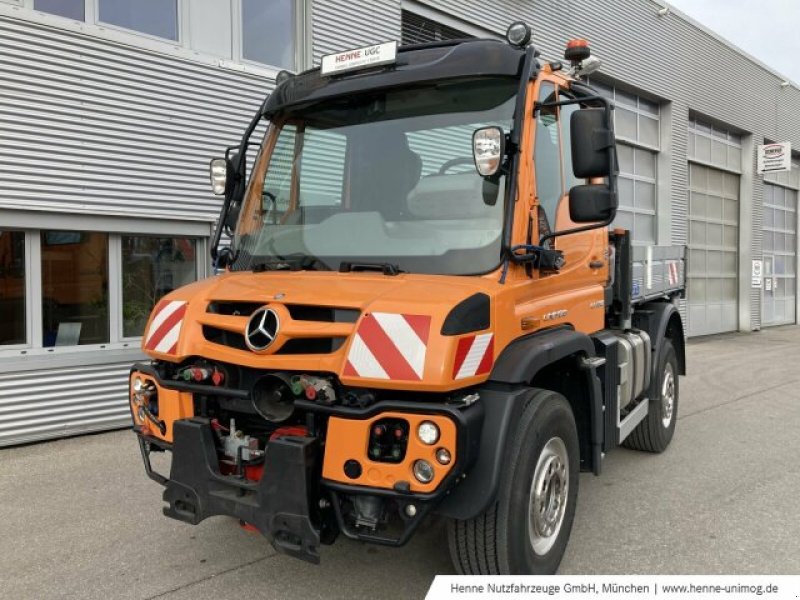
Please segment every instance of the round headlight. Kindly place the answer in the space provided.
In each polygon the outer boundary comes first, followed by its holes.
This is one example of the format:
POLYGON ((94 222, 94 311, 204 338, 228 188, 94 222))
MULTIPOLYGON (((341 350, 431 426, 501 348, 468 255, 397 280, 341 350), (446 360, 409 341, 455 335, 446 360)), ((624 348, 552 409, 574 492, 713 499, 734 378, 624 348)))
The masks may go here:
POLYGON ((434 471, 433 467, 429 462, 420 459, 415 461, 413 465, 413 472, 416 479, 420 482, 424 484, 430 483, 433 479, 434 475, 434 471))
POLYGON ((520 20, 511 24, 508 29, 506 36, 509 43, 515 46, 523 47, 528 45, 532 36, 532 32, 530 26, 520 20))
POLYGON ((440 464, 444 465, 448 465, 451 461, 451 455, 449 451, 445 448, 439 448, 436 452, 436 459, 440 464))
POLYGON ((432 421, 423 421, 418 427, 417 434, 420 440, 427 445, 433 445, 439 440, 439 429, 432 421))
POLYGON ((142 379, 138 377, 136 377, 133 382, 133 390, 136 394, 137 393, 141 392, 144 386, 144 383, 142 379))

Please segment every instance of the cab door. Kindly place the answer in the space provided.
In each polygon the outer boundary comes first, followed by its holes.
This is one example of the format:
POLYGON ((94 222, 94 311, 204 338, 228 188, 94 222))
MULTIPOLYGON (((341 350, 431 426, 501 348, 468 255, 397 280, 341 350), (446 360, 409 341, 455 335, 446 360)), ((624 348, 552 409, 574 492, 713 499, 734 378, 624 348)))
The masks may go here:
MULTIPOLYGON (((538 208, 539 238, 553 232, 568 230, 580 226, 569 217, 569 191, 573 187, 587 182, 574 176, 572 166, 571 132, 570 127, 572 114, 581 109, 580 104, 569 104, 563 106, 543 107, 536 111, 534 149, 534 175, 535 185, 534 200, 538 208)), ((605 255, 606 234, 604 230, 594 230, 556 237, 549 241, 547 245, 563 252, 566 263, 562 273, 569 271, 571 277, 577 277, 588 282, 597 282, 603 268, 596 268, 605 255)), ((536 98, 539 104, 565 100, 571 97, 567 89, 555 81, 541 80, 536 98)))

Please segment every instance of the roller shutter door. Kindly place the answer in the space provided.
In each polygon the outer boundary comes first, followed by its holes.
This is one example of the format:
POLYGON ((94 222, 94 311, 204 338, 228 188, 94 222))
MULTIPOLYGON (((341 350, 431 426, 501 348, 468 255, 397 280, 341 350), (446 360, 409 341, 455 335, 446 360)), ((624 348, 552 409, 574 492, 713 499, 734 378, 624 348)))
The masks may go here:
POLYGON ((762 324, 766 326, 796 323, 797 259, 797 214, 798 192, 778 185, 764 184, 764 219, 762 243, 765 279, 762 308, 762 324))

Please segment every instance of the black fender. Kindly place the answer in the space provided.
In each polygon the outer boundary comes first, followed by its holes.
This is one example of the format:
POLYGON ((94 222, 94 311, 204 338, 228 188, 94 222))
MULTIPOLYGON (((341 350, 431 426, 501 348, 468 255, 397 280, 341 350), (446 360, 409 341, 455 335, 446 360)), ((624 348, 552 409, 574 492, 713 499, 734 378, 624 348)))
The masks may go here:
POLYGON ((685 340, 682 320, 678 308, 670 301, 654 301, 636 307, 633 317, 633 324, 636 328, 647 332, 651 339, 652 349, 652 366, 651 381, 657 381, 657 370, 660 363, 662 344, 663 338, 668 337, 672 340, 678 362, 679 375, 686 375, 685 340))
MULTIPOLYGON (((508 450, 508 440, 513 431, 513 424, 517 422, 534 390, 529 385, 539 371, 561 359, 577 354, 589 357, 595 356, 594 344, 588 335, 566 328, 560 328, 538 332, 514 341, 505 348, 497 359, 488 382, 476 390, 484 407, 484 418, 477 461, 460 482, 434 511, 440 515, 464 520, 475 517, 487 509, 495 499, 508 450)), ((599 474, 603 426, 603 405, 600 383, 592 367, 583 371, 588 379, 591 437, 591 468, 599 474)))

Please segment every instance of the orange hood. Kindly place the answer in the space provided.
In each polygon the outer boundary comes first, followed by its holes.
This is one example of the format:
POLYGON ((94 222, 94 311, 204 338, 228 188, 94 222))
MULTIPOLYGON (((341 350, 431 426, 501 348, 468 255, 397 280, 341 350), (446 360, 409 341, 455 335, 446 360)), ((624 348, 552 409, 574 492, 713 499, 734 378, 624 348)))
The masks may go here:
POLYGON ((491 328, 454 336, 440 335, 445 318, 456 305, 480 291, 493 298, 502 287, 489 278, 404 274, 389 276, 375 273, 297 272, 230 272, 180 288, 162 299, 152 312, 143 340, 143 350, 153 357, 175 362, 194 356, 260 369, 305 372, 335 373, 345 385, 432 391, 446 391, 485 381, 494 361, 497 345, 491 328), (273 343, 259 352, 247 346, 245 338, 251 315, 262 307, 271 308, 277 325, 273 343))

